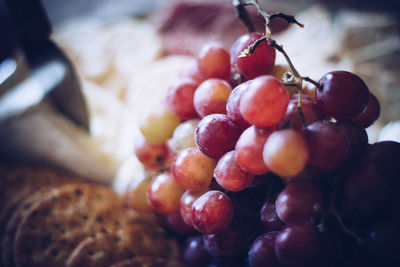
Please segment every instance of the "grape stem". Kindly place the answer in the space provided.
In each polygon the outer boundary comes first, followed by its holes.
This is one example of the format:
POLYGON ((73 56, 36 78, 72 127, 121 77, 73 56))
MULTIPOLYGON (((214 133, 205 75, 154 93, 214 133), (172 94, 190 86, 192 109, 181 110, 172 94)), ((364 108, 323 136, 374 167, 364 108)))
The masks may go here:
POLYGON ((303 129, 307 126, 304 114, 301 107, 302 105, 302 85, 303 81, 309 82, 313 84, 318 88, 322 86, 317 82, 308 77, 301 76, 293 64, 285 50, 284 51, 283 46, 278 44, 271 36, 270 24, 273 19, 277 18, 281 18, 292 24, 296 24, 302 28, 305 26, 297 21, 294 16, 284 14, 280 12, 272 14, 271 15, 265 12, 257 0, 233 0, 233 5, 237 8, 239 18, 247 27, 250 33, 254 28, 250 20, 248 14, 244 6, 251 5, 255 6, 259 14, 262 15, 265 20, 265 27, 266 35, 258 39, 240 54, 239 57, 243 57, 253 54, 258 45, 265 41, 283 55, 289 67, 290 71, 283 76, 283 79, 285 86, 292 86, 298 88, 298 99, 297 110, 302 121, 303 129))

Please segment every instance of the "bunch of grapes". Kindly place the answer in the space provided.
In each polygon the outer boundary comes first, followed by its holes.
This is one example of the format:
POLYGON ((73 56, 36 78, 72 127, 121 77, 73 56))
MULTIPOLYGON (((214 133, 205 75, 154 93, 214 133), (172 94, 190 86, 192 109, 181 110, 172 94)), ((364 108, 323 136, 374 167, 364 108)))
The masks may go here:
POLYGON ((141 211, 155 210, 169 228, 185 238, 184 261, 190 266, 400 266, 400 255, 396 250, 399 236, 400 196, 396 192, 400 181, 397 169, 400 157, 400 143, 388 141, 369 145, 366 130, 378 117, 380 110, 378 101, 360 77, 347 71, 334 71, 326 74, 317 82, 298 76, 307 82, 303 88, 299 86, 296 94, 289 94, 287 88, 294 84, 284 84, 280 78, 269 74, 281 66, 275 66, 276 47, 267 41, 259 42, 250 54, 248 48, 265 35, 261 33, 248 33, 238 39, 229 52, 218 44, 209 44, 203 47, 197 56, 182 72, 176 83, 170 87, 163 105, 146 117, 140 128, 144 138, 135 149, 138 159, 154 174, 130 186, 127 194, 128 202, 132 208, 141 211))

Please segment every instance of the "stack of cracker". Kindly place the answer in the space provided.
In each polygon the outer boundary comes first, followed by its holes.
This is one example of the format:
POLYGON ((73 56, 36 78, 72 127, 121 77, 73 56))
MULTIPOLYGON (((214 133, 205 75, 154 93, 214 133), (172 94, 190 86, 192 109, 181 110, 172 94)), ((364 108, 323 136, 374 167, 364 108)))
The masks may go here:
POLYGON ((0 265, 7 266, 181 266, 179 246, 175 240, 168 237, 162 229, 158 227, 153 214, 140 214, 126 207, 123 198, 111 189, 102 185, 87 182, 61 170, 42 166, 4 165, 0 166, 0 234, 1 260, 0 265))

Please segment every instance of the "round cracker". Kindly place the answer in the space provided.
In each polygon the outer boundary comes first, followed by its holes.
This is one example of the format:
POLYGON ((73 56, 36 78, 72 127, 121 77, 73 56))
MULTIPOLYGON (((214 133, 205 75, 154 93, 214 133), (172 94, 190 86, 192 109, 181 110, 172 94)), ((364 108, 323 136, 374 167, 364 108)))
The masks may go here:
POLYGON ((173 259, 178 259, 180 255, 179 248, 176 240, 168 237, 162 229, 151 225, 141 224, 130 224, 123 227, 119 227, 110 229, 105 229, 92 237, 88 237, 79 244, 71 254, 67 261, 67 267, 73 267, 86 266, 107 267, 116 262, 127 260, 134 257, 141 256, 146 256, 159 257, 173 259))
POLYGON ((168 267, 184 267, 184 265, 180 262, 176 260, 172 260, 163 258, 151 257, 137 257, 111 265, 111 267, 161 267, 159 266, 168 267))
POLYGON ((4 233, 1 240, 1 254, 3 266, 14 266, 13 249, 14 239, 17 227, 19 226, 19 224, 26 215, 31 208, 38 204, 40 200, 44 197, 44 193, 40 190, 29 196, 19 204, 11 214, 4 228, 4 233))
POLYGON ((5 222, 10 215, 10 212, 27 196, 33 192, 43 187, 67 181, 77 181, 77 176, 58 168, 31 164, 25 164, 9 163, 7 164, 1 164, 0 169, 0 229, 4 229, 6 222, 5 222))
POLYGON ((149 218, 139 215, 128 209, 124 206, 122 197, 110 189, 100 185, 81 183, 68 184, 53 188, 46 193, 46 197, 39 202, 41 203, 30 209, 19 225, 15 238, 14 245, 14 261, 17 266, 58 266, 63 265, 74 248, 85 238, 103 229, 113 226, 118 226, 137 221, 149 222, 149 218))

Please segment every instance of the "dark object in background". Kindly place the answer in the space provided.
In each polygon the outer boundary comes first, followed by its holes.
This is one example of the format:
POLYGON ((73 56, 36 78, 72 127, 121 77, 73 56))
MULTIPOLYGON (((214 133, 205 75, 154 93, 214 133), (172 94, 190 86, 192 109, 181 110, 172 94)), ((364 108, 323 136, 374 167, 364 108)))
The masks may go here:
POLYGON ((11 53, 15 46, 17 42, 17 38, 15 26, 11 20, 11 18, 8 12, 8 8, 3 0, 0 0, 0 36, 1 40, 0 45, 0 62, 4 60, 11 53))
POLYGON ((9 9, 10 14, 11 14, 15 24, 17 26, 19 35, 21 40, 25 42, 39 42, 47 40, 49 38, 52 31, 52 28, 43 6, 40 0, 5 0, 9 9))

